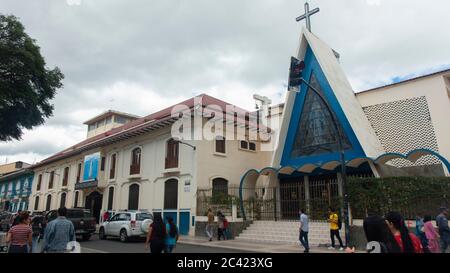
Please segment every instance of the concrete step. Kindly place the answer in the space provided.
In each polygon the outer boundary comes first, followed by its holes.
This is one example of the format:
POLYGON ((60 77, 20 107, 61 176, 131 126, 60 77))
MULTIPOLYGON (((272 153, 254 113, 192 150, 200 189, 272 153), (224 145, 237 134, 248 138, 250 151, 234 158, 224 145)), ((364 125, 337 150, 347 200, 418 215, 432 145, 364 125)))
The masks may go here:
MULTIPOLYGON (((239 241, 281 244, 298 245, 299 243, 299 227, 300 225, 298 221, 256 221, 235 238, 239 241)), ((310 245, 315 246, 323 245, 329 243, 329 224, 326 222, 309 222, 310 231, 308 235, 310 245)))

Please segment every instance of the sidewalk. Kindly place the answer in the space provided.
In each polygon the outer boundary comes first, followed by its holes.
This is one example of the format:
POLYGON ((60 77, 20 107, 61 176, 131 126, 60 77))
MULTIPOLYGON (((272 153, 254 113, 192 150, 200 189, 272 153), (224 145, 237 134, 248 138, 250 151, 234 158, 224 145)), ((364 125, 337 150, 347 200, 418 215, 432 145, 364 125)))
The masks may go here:
MULTIPOLYGON (((248 252, 259 253, 303 253, 304 249, 300 245, 290 245, 270 244, 254 242, 235 241, 234 240, 219 241, 215 240, 210 243, 206 237, 196 237, 180 236, 178 243, 184 244, 188 244, 206 247, 216 247, 236 250, 240 250, 248 252)), ((337 253, 335 254, 345 253, 345 251, 329 250, 325 247, 313 247, 310 249, 310 253, 337 253)))

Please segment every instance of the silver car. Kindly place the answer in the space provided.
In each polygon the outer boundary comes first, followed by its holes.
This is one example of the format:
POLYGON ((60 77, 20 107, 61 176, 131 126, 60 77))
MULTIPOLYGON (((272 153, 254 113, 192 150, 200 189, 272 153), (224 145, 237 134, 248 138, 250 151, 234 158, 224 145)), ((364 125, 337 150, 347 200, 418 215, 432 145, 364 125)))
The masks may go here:
POLYGON ((147 211, 119 211, 112 217, 108 220, 102 223, 99 229, 99 238, 104 241, 108 237, 119 237, 121 242, 126 242, 132 237, 146 237, 150 225, 153 221, 153 215, 147 211))

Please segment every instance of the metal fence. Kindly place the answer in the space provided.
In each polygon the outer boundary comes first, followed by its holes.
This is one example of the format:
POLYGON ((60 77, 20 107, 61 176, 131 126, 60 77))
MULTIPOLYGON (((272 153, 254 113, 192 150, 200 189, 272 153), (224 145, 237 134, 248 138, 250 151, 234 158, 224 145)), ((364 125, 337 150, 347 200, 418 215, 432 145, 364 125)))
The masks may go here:
POLYGON ((199 189, 197 192, 197 215, 206 215, 210 207, 214 212, 221 211, 226 215, 231 215, 233 205, 237 206, 237 217, 241 218, 245 216, 247 220, 297 220, 301 208, 305 209, 313 220, 326 220, 329 206, 339 208, 342 200, 339 196, 338 182, 335 176, 322 176, 314 179, 310 179, 308 188, 303 178, 289 181, 283 181, 279 187, 266 187, 242 188, 242 201, 240 197, 239 187, 235 187, 199 189))

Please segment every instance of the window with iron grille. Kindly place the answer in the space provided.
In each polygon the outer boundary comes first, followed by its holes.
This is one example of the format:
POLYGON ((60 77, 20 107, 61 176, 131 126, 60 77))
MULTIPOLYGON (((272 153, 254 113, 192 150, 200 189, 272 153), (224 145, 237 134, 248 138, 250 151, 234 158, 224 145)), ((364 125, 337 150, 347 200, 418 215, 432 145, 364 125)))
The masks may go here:
POLYGON ((212 191, 213 203, 218 204, 226 203, 228 198, 228 182, 226 179, 222 178, 214 178, 212 182, 212 191))
POLYGON ((140 174, 141 155, 141 149, 139 148, 135 148, 132 152, 132 158, 130 168, 130 175, 139 174, 140 174))
POLYGON ((164 209, 177 209, 178 207, 178 180, 174 179, 171 179, 165 182, 164 201, 164 209))

